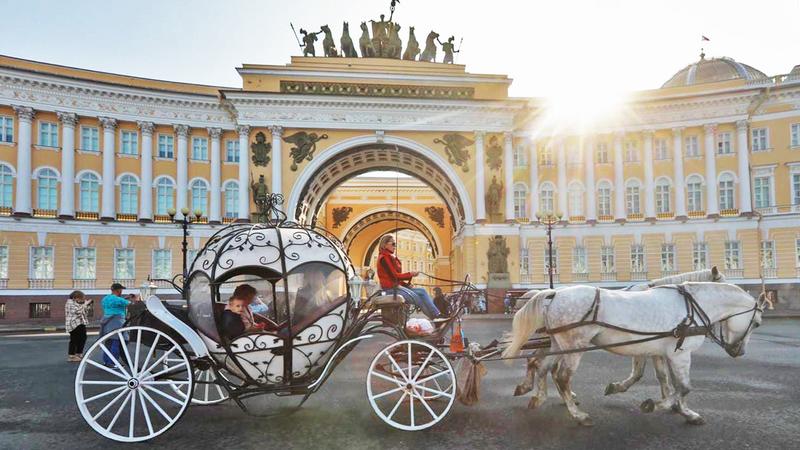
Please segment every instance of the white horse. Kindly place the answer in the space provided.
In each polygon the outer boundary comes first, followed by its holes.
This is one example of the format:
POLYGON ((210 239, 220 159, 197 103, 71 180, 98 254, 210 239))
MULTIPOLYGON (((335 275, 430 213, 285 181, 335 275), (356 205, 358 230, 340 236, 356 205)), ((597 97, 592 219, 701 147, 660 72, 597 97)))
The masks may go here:
MULTIPOLYGON (((718 271, 717 266, 710 268, 656 279, 648 283, 633 285, 623 289, 623 291, 643 291, 654 287, 673 284, 678 284, 689 281, 694 282, 708 281, 721 283, 726 281, 724 275, 718 271)), ((623 381, 608 383, 604 395, 608 395, 625 392, 642 378, 646 364, 646 356, 633 356, 632 361, 632 368, 630 376, 623 381)), ((515 388, 514 396, 523 395, 533 389, 535 374, 539 365, 539 361, 543 358, 545 351, 537 351, 533 357, 528 359, 526 378, 515 388)), ((661 387, 662 400, 670 396, 672 389, 669 378, 659 375, 664 372, 656 369, 655 373, 661 387)), ((661 356, 652 356, 654 367, 667 363, 661 356)), ((532 290, 524 293, 523 298, 528 298, 530 302, 535 295, 542 291, 532 290)), ((556 364, 552 369, 552 376, 555 381, 556 364)), ((649 403, 645 402, 642 409, 650 409, 649 403)))
POLYGON ((532 332, 544 327, 551 336, 551 351, 576 351, 572 353, 545 356, 537 370, 538 389, 529 406, 534 408, 544 403, 547 395, 546 375, 556 362, 560 362, 555 378, 560 394, 573 418, 583 425, 592 425, 589 415, 578 409, 570 387, 571 378, 578 368, 582 354, 581 349, 593 346, 605 346, 605 350, 617 354, 631 356, 662 356, 668 367, 656 363, 656 370, 664 377, 669 373, 676 390, 669 398, 653 404, 654 409, 662 410, 674 408, 692 424, 704 423, 701 416, 687 407, 685 399, 690 390, 690 376, 691 352, 700 347, 705 339, 705 335, 672 336, 689 317, 694 318, 690 324, 711 327, 718 323, 720 331, 717 339, 729 355, 736 357, 743 355, 753 329, 761 324, 762 304, 736 285, 704 282, 688 282, 677 286, 669 286, 636 292, 604 290, 588 286, 574 286, 557 291, 550 300, 542 298, 543 292, 527 303, 514 317, 511 343, 503 353, 503 358, 516 357, 532 332), (618 344, 643 339, 643 333, 665 333, 657 339, 624 345, 618 344), (594 323, 577 326, 572 325, 587 321, 592 316, 594 323))

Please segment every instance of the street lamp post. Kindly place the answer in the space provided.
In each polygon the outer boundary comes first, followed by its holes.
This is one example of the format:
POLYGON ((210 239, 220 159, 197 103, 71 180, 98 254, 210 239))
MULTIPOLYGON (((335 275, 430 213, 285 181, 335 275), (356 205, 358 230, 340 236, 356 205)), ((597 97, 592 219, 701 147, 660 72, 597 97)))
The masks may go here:
POLYGON ((547 243, 548 247, 548 267, 549 285, 550 289, 554 289, 553 274, 553 249, 552 232, 553 226, 561 221, 562 217, 562 213, 553 214, 551 211, 546 213, 537 213, 536 217, 539 222, 545 225, 548 239, 547 243))
POLYGON ((176 211, 173 207, 168 210, 168 214, 172 222, 181 225, 183 233, 182 244, 182 271, 184 282, 185 282, 187 275, 187 262, 188 240, 189 233, 188 228, 189 224, 198 222, 202 217, 202 210, 198 209, 194 211, 194 215, 190 215, 190 209, 185 207, 181 209, 182 218, 178 220, 175 219, 176 211))

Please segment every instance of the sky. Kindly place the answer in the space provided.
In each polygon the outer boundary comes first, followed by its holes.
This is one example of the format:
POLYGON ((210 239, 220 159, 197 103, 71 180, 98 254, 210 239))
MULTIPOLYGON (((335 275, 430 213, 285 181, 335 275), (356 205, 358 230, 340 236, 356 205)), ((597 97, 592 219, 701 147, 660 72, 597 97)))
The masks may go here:
MULTIPOLYGON (((708 56, 728 56, 772 75, 788 73, 795 64, 800 64, 799 0, 725 1, 650 0, 556 1, 399 0, 394 19, 402 25, 401 38, 407 41, 408 26, 415 26, 419 42, 433 29, 444 39, 452 34, 461 45, 455 62, 466 65, 468 72, 506 74, 514 80, 510 95, 547 97, 566 92, 617 92, 657 88, 684 66, 698 59, 703 34, 712 40, 705 43, 708 56)), ((301 54, 290 27, 312 29, 328 23, 338 44, 343 21, 349 21, 353 40, 359 39, 359 23, 389 12, 389 0, 279 0, 125 0, 0 0, 4 18, 0 33, 0 54, 70 66, 151 78, 234 87, 242 86, 235 68, 243 63, 287 64, 291 55, 301 54)), ((317 54, 323 53, 319 42, 317 54)))

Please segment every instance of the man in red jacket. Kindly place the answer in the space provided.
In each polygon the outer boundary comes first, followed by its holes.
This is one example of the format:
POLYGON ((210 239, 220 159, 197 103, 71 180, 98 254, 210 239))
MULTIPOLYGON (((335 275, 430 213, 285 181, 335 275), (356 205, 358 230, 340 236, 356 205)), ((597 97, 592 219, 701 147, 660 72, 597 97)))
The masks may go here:
POLYGON ((419 273, 415 271, 407 272, 402 272, 402 266, 400 260, 394 255, 395 249, 395 242, 392 235, 386 235, 381 238, 379 245, 379 255, 377 265, 378 278, 382 289, 391 291, 399 287, 406 288, 396 290, 397 294, 402 296, 406 301, 414 304, 420 308, 425 315, 432 319, 442 316, 427 291, 423 288, 412 288, 409 283, 411 279, 419 273), (412 296, 407 294, 407 291, 411 291, 417 295, 412 296))

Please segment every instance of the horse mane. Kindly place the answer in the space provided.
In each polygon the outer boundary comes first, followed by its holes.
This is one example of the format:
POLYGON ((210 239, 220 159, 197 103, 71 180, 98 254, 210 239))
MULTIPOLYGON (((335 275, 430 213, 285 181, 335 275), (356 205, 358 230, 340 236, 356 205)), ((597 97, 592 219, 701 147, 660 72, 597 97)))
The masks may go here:
MULTIPOLYGON (((687 272, 653 280, 650 284, 652 286, 656 286, 672 284, 680 284, 684 282, 703 282, 712 281, 712 270, 710 269, 697 270, 699 271, 687 272)), ((724 281, 724 277, 720 274, 720 282, 724 281)))

